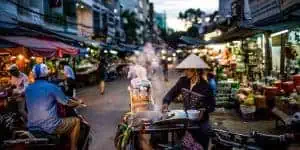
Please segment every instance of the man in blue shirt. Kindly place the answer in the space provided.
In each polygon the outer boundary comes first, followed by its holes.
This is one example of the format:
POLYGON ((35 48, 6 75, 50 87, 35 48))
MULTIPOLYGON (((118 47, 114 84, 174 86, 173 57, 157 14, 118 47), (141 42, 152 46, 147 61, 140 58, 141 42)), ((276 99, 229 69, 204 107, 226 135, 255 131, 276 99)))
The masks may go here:
POLYGON ((52 84, 47 81, 48 71, 48 67, 44 64, 38 64, 34 66, 32 71, 35 78, 35 82, 33 84, 29 85, 25 92, 27 109, 28 109, 28 127, 30 131, 42 131, 46 132, 50 134, 67 135, 70 137, 71 147, 72 150, 77 150, 77 142, 79 137, 80 129, 80 120, 75 117, 61 118, 58 116, 57 103, 69 106, 75 106, 64 94, 58 86, 52 84))

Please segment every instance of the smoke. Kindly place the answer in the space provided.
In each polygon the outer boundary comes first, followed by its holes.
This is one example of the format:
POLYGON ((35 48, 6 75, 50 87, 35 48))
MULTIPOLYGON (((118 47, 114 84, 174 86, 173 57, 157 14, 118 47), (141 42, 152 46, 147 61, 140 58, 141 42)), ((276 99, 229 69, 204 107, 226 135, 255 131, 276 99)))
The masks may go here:
POLYGON ((152 89, 151 89, 153 101, 156 106, 154 107, 160 107, 162 103, 163 94, 164 88, 163 83, 164 85, 164 80, 161 66, 160 65, 160 58, 156 55, 155 50, 152 45, 151 43, 146 43, 143 49, 143 52, 142 52, 131 57, 130 60, 134 63, 136 67, 133 68, 138 69, 139 67, 137 66, 143 66, 147 71, 147 76, 150 81, 151 79, 152 89))

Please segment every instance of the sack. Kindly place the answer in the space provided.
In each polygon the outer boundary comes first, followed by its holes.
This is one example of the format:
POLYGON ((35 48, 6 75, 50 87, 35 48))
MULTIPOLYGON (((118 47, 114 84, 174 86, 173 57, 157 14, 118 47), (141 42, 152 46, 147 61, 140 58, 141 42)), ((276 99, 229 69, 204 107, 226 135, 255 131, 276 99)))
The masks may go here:
POLYGON ((182 146, 184 150, 204 150, 202 146, 203 145, 201 145, 195 141, 191 134, 187 131, 186 131, 184 136, 182 140, 182 146))

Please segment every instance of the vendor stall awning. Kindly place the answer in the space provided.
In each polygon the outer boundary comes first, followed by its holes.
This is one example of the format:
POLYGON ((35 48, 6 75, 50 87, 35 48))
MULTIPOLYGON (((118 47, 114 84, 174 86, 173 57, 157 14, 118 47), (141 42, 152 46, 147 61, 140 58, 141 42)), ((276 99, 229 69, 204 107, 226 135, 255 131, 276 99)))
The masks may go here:
POLYGON ((41 55, 47 57, 52 57, 56 55, 61 56, 64 54, 74 55, 78 54, 78 49, 69 45, 65 44, 61 42, 48 40, 34 38, 30 37, 22 36, 0 36, 0 39, 2 39, 16 44, 19 45, 29 48, 32 53, 34 54, 41 55))
POLYGON ((232 27, 226 32, 222 32, 224 33, 220 36, 212 39, 209 43, 223 43, 230 42, 236 40, 240 40, 245 38, 250 37, 263 32, 264 31, 256 29, 244 27, 232 27))

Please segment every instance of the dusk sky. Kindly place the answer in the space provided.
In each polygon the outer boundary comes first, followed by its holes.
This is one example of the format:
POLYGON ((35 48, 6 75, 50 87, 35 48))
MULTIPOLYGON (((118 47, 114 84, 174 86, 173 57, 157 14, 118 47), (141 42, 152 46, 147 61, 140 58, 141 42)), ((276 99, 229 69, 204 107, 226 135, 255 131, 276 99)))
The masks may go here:
POLYGON ((210 13, 218 9, 218 0, 149 0, 152 1, 154 3, 154 7, 155 11, 159 12, 163 12, 166 11, 167 15, 167 23, 168 27, 172 28, 176 30, 185 30, 185 24, 177 18, 180 11, 183 11, 189 8, 199 8, 203 11, 210 13))

